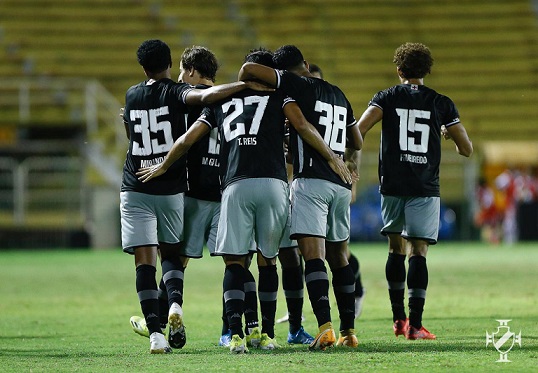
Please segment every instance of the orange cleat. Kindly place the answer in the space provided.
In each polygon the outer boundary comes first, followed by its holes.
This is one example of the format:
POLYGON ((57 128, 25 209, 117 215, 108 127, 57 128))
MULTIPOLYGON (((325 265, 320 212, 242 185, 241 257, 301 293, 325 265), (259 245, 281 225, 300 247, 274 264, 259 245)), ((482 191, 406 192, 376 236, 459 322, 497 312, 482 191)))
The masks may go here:
POLYGON ((409 327, 409 323, 408 319, 404 319, 406 320, 396 320, 393 325, 393 330, 396 337, 400 335, 404 335, 405 336, 409 327))
POLYGON ((347 330, 340 331, 339 338, 336 344, 336 346, 341 346, 354 348, 358 347, 358 340, 355 334, 355 330, 353 329, 345 329, 347 330))
POLYGON ((435 340, 437 337, 422 326, 420 329, 418 329, 410 325, 409 326, 405 336, 409 340, 417 340, 422 339, 435 340))
POLYGON ((312 343, 309 346, 309 350, 313 351, 314 350, 320 350, 324 351, 328 347, 333 346, 336 341, 335 333, 331 322, 328 322, 323 325, 319 327, 319 332, 312 343))

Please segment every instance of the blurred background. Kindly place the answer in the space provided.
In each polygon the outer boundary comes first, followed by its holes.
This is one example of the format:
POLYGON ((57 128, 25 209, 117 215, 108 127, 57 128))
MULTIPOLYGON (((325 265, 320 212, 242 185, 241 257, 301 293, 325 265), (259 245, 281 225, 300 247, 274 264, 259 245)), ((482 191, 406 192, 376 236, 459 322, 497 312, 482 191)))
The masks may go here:
MULTIPOLYGON (((190 2, 166 0, 0 0, 0 248, 116 247, 120 246, 119 193, 122 166, 128 144, 119 114, 127 88, 146 78, 136 59, 136 51, 142 40, 159 38, 171 45, 173 56, 173 79, 177 77, 181 52, 190 45, 205 45, 217 55, 220 65, 216 83, 233 82, 248 50, 261 46, 274 50, 283 44, 296 44, 309 62, 321 66, 325 79, 339 86, 346 94, 358 118, 375 92, 399 83, 392 59, 394 50, 404 42, 421 42, 430 47, 435 61, 431 75, 425 78, 425 84, 453 99, 476 150, 470 160, 456 154, 453 142, 444 142, 441 170, 441 240, 486 240, 492 243, 538 240, 537 168, 538 164, 538 0, 348 0, 264 0, 201 0, 190 2)), ((374 127, 365 141, 357 200, 351 207, 353 241, 382 241, 377 180, 379 129, 374 127)))

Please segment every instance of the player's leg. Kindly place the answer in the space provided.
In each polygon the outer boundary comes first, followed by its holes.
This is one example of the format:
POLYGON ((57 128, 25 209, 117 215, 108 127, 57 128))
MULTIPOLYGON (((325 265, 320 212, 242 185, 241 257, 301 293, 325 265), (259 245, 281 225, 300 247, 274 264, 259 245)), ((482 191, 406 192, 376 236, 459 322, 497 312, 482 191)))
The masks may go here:
POLYGON ((435 244, 437 240, 439 228, 440 201, 439 197, 422 197, 420 198, 413 198, 406 202, 406 231, 401 234, 407 238, 410 244, 410 253, 407 280, 409 303, 409 327, 406 336, 409 339, 436 339, 435 335, 431 333, 422 326, 422 318, 426 296, 426 292, 428 284, 428 271, 426 259, 429 244, 435 244))
POLYGON ((230 351, 233 353, 240 353, 247 352, 245 337, 242 324, 242 318, 244 310, 245 289, 245 257, 229 256, 224 256, 224 261, 226 265, 223 282, 223 292, 226 314, 232 336, 230 344, 230 351))
POLYGON ((362 312, 365 290, 362 284, 362 281, 360 269, 360 264, 356 256, 351 253, 348 245, 348 261, 353 271, 355 279, 355 289, 354 293, 355 297, 355 318, 359 318, 362 312))
POLYGON ((287 341, 291 344, 309 344, 313 342, 314 338, 303 329, 302 322, 303 318, 304 290, 304 271, 301 257, 299 254, 298 247, 287 247, 279 249, 279 259, 282 269, 282 285, 286 301, 287 309, 287 320, 289 323, 289 329, 287 341))
POLYGON ((252 188, 255 192, 252 196, 255 206, 255 235, 258 245, 257 261, 259 273, 258 293, 260 304, 262 327, 262 332, 260 344, 261 349, 271 350, 279 346, 275 338, 274 327, 277 304, 278 284, 278 276, 276 263, 281 240, 287 224, 289 209, 289 191, 288 184, 282 180, 271 178, 251 179, 252 188))
POLYGON ((123 251, 134 255, 136 271, 136 288, 142 312, 150 338, 150 353, 169 353, 171 349, 162 332, 159 320, 159 305, 156 278, 156 269, 158 236, 156 212, 153 197, 149 198, 146 194, 131 192, 120 192, 120 201, 121 229, 123 251))
POLYGON ((401 236, 405 222, 405 198, 401 197, 389 196, 381 195, 381 213, 384 226, 380 233, 388 237, 389 252, 385 267, 385 273, 393 318, 393 330, 396 337, 400 335, 405 335, 408 325, 404 302, 406 273, 405 262, 407 251, 406 241, 401 236))
POLYGON ((336 346, 358 347, 358 342, 355 333, 355 327, 354 323, 355 315, 354 309, 355 299, 354 295, 355 285, 355 280, 352 269, 347 260, 347 240, 343 241, 337 242, 326 241, 326 257, 331 269, 332 277, 332 284, 335 297, 339 312, 340 324, 340 335, 336 346))
MULTIPOLYGON (((244 313, 245 325, 244 329, 247 346, 257 348, 259 345, 261 337, 261 331, 259 327, 258 306, 258 297, 256 285, 256 281, 250 269, 251 264, 254 251, 251 251, 245 260, 246 261, 245 268, 245 285, 244 292, 245 290, 244 313)), ((255 244, 253 240, 253 247, 255 250, 255 244)))

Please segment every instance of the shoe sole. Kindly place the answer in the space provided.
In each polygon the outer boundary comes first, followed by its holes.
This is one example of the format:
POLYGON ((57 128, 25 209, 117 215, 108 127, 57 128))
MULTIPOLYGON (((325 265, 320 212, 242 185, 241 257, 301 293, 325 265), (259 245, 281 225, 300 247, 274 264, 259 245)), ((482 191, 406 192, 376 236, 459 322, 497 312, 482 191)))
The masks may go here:
POLYGON ((179 349, 183 347, 186 343, 186 337, 185 328, 182 320, 182 316, 178 314, 171 314, 169 317, 169 323, 170 327, 168 340, 171 347, 179 349))
POLYGON ((171 348, 162 348, 164 349, 160 349, 150 350, 151 355, 152 354, 165 354, 170 353, 172 352, 171 348))
POLYGON ((327 341, 323 340, 325 335, 323 335, 316 339, 309 346, 309 350, 314 351, 314 350, 318 350, 325 351, 327 347, 332 347, 335 343, 337 341, 333 340, 329 340, 327 341))

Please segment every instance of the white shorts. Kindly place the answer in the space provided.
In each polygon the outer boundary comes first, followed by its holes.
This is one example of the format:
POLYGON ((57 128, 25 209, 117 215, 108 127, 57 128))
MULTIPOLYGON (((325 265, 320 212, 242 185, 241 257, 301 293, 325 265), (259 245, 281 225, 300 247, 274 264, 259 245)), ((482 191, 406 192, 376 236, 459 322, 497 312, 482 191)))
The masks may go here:
POLYGON ((122 243, 123 251, 127 253, 134 254, 135 247, 148 246, 156 246, 161 243, 175 244, 181 242, 183 230, 184 192, 173 195, 153 195, 129 191, 120 193, 120 207, 122 243))

